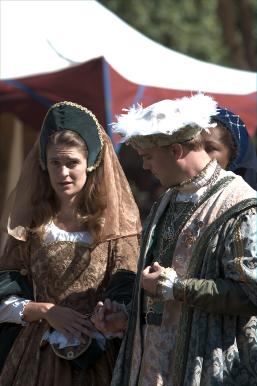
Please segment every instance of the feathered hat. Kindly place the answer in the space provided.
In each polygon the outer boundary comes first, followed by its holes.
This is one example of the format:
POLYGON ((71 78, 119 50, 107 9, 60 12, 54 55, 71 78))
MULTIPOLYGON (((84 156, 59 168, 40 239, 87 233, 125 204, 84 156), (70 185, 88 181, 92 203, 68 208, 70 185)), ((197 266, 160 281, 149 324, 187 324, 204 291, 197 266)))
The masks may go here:
POLYGON ((122 136, 122 142, 130 143, 133 147, 148 148, 158 146, 163 146, 177 142, 181 143, 192 139, 200 132, 204 130, 208 132, 208 128, 216 126, 216 123, 211 123, 211 117, 217 114, 217 102, 209 96, 200 93, 189 97, 185 97, 173 100, 163 100, 144 108, 140 105, 134 106, 128 110, 122 109, 127 112, 117 117, 117 122, 112 124, 113 132, 122 136))

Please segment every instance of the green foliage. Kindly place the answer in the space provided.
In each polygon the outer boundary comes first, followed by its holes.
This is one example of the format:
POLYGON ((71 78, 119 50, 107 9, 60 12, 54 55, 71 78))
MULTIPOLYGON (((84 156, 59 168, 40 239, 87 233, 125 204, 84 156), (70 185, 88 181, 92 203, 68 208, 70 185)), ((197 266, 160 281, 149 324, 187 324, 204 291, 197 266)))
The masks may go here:
MULTIPOLYGON (((219 0, 100 0, 99 2, 116 14, 129 24, 150 38, 162 44, 167 47, 195 58, 213 63, 235 67, 237 63, 234 63, 230 53, 229 47, 224 44, 222 25, 219 19, 217 10, 218 8, 219 0)), ((257 9, 255 0, 249 0, 252 5, 253 9, 257 9)))

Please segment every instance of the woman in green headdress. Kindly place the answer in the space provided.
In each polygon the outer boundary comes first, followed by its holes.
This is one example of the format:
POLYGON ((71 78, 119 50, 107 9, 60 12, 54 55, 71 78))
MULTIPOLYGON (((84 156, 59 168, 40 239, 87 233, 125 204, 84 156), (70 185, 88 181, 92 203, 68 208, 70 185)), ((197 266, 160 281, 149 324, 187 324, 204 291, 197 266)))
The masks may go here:
POLYGON ((19 182, 8 203, 6 227, 8 238, 0 262, 0 332, 1 346, 0 363, 1 369, 0 382, 2 386, 20 385, 33 386, 109 385, 118 348, 117 340, 103 335, 95 329, 90 320, 96 304, 107 297, 122 303, 129 302, 133 285, 138 251, 138 236, 140 232, 139 214, 127 181, 109 139, 91 111, 71 102, 61 102, 52 106, 44 120, 39 139, 26 159, 19 182))

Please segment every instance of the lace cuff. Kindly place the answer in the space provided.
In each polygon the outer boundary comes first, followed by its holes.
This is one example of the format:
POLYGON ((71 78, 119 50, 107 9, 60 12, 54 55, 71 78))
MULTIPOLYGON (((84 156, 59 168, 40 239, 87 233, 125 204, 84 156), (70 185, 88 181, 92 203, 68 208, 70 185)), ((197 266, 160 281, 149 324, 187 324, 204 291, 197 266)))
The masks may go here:
POLYGON ((21 303, 22 308, 19 312, 21 322, 22 326, 26 326, 29 325, 29 322, 25 321, 24 318, 24 312, 25 306, 32 300, 26 300, 28 299, 24 300, 21 303))
POLYGON ((156 292, 156 298, 161 301, 165 301, 172 300, 174 299, 173 292, 173 288, 176 277, 177 279, 177 274, 175 270, 172 268, 164 268, 162 273, 159 278, 157 285, 156 292))
POLYGON ((30 323, 23 320, 24 309, 26 305, 31 301, 29 300, 15 296, 10 296, 10 297, 2 301, 0 305, 0 322, 2 323, 6 322, 11 323, 20 324, 24 326, 28 325, 30 323))

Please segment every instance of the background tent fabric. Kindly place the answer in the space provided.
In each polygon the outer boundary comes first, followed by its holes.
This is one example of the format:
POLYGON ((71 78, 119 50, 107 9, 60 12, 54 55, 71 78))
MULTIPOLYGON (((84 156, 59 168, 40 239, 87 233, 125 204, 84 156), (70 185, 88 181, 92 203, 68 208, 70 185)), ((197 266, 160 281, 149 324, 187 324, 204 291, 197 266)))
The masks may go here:
MULTIPOLYGON (((152 41, 128 25, 100 4, 94 0, 80 1, 51 0, 51 2, 40 0, 34 2, 27 0, 14 0, 1 2, 1 59, 0 74, 2 79, 11 79, 22 78, 24 83, 28 76, 56 71, 99 57, 104 57, 107 63, 122 77, 133 84, 129 88, 137 91, 128 99, 128 91, 124 89, 122 93, 118 92, 120 103, 116 104, 116 87, 120 89, 119 79, 115 77, 115 84, 95 84, 95 88, 105 88, 105 104, 111 103, 106 98, 112 98, 111 109, 105 110, 105 120, 109 120, 113 114, 120 113, 120 106, 127 107, 135 101, 145 104, 168 97, 170 98, 193 92, 202 91, 215 95, 220 103, 224 103, 228 107, 240 114, 246 122, 251 136, 255 132, 256 112, 256 77, 254 73, 226 68, 197 60, 171 50, 152 41)), ((43 102, 45 95, 41 95, 41 89, 33 84, 36 89, 28 90, 25 83, 19 86, 18 94, 23 86, 23 92, 34 91, 39 101, 43 102)), ((0 95, 3 103, 6 88, 1 82, 0 95)), ((78 93, 86 90, 86 83, 81 80, 82 84, 78 93)), ((49 102, 57 101, 59 90, 52 89, 55 93, 55 98, 49 102)), ((14 93, 12 91, 12 101, 16 104, 14 93)), ((7 112, 12 112, 9 103, 7 112)), ((104 81, 109 81, 105 75, 104 81)), ((73 72, 74 78, 77 73, 73 72)))
MULTIPOLYGON (((254 73, 226 68, 197 60, 168 49, 154 42, 132 28, 100 4, 94 0, 80 1, 53 0, 49 1, 27 1, 13 0, 1 2, 1 14, 0 117, 0 157, 1 162, 0 177, 3 182, 0 187, 0 203, 4 199, 16 181, 23 158, 40 128, 42 119, 50 105, 60 100, 71 100, 86 106, 94 112, 108 132, 109 123, 115 120, 115 115, 134 104, 141 103, 145 106, 162 99, 179 97, 201 91, 214 96, 219 103, 241 115, 248 128, 250 135, 254 135, 256 128, 256 77, 254 73)), ((119 150, 118 138, 113 138, 117 150, 119 150)))
MULTIPOLYGON (((145 106, 165 98, 175 98, 191 94, 198 91, 190 89, 186 90, 162 88, 134 83, 125 78, 109 64, 104 57, 99 57, 81 64, 71 66, 59 71, 13 79, 0 80, 0 112, 9 112, 19 117, 22 121, 38 130, 47 108, 54 102, 66 99, 85 105, 94 112, 105 127, 115 119, 115 114, 120 114, 123 109, 140 102, 145 106)), ((256 120, 256 91, 245 95, 211 92, 207 93, 213 96, 221 104, 238 113, 246 123, 250 134, 254 135, 256 120)), ((205 88, 200 90, 206 92, 205 88)))

